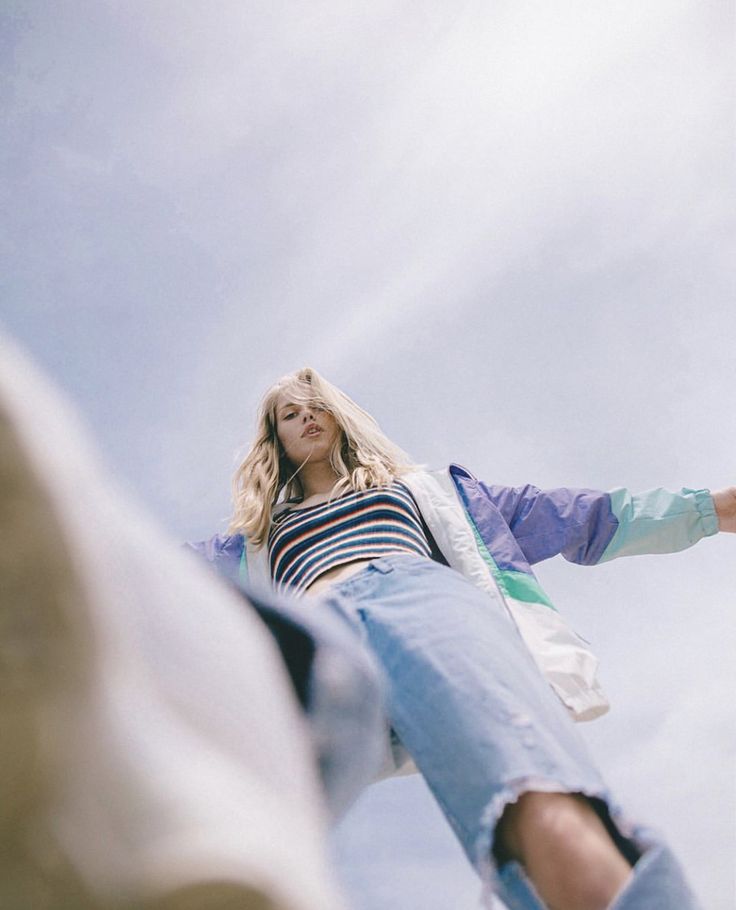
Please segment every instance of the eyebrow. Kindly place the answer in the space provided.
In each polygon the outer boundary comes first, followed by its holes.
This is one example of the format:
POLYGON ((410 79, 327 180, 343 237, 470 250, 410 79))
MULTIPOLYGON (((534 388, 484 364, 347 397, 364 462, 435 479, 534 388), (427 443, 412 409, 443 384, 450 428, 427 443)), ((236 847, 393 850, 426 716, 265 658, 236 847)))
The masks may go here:
POLYGON ((299 401, 288 401, 278 407, 275 412, 277 414, 281 414, 285 411, 293 407, 298 407, 306 404, 316 406, 324 409, 324 405, 320 404, 317 399, 306 399, 306 398, 299 401))
POLYGON ((281 413, 289 408, 297 406, 297 402, 286 402, 277 408, 277 412, 281 413))

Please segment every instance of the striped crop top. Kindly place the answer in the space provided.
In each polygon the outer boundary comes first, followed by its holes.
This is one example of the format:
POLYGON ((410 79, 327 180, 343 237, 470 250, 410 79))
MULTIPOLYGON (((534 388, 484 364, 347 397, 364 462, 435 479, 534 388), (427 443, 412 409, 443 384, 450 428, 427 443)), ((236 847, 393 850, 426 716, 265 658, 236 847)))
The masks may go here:
POLYGON ((275 517, 269 534, 268 549, 271 575, 277 587, 302 593, 320 575, 336 566, 357 560, 367 560, 395 553, 408 552, 431 558, 431 551, 418 509, 408 488, 397 480, 389 485, 360 492, 352 491, 331 501, 300 509, 285 510, 275 517))

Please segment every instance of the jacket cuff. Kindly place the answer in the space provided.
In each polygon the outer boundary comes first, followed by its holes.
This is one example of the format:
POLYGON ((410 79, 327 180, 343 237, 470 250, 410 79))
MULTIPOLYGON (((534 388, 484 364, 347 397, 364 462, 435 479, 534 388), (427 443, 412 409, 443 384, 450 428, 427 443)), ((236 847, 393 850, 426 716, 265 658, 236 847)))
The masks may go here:
POLYGON ((702 525, 702 536, 711 536, 719 532, 718 518, 712 496, 708 489, 693 490, 687 489, 683 489, 683 493, 694 495, 695 507, 699 513, 702 525))

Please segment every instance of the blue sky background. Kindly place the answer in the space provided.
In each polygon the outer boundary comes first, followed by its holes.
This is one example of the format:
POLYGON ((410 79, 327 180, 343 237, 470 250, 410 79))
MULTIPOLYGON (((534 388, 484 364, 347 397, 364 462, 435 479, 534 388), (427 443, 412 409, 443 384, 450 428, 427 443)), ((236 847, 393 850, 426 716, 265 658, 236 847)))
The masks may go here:
MULTIPOLYGON (((734 259, 733 4, 724 0, 609 2, 312 2, 8 2, 0 14, 2 145, 0 280, 3 322, 81 407, 113 469, 177 539, 201 538, 221 529, 229 508, 229 480, 236 457, 251 436, 256 402, 272 379, 305 363, 315 366, 353 395, 415 459, 436 467, 456 459, 490 482, 603 487, 722 486, 736 482, 734 259)), ((733 910, 736 803, 734 791, 734 539, 723 536, 676 556, 638 558, 588 570, 555 560, 540 567, 541 582, 600 655, 614 710, 584 730, 612 785, 630 812, 664 829, 685 863, 707 910, 733 910)), ((477 883, 418 778, 384 782, 364 795, 335 835, 335 851, 356 910, 441 909, 477 907, 477 883)))

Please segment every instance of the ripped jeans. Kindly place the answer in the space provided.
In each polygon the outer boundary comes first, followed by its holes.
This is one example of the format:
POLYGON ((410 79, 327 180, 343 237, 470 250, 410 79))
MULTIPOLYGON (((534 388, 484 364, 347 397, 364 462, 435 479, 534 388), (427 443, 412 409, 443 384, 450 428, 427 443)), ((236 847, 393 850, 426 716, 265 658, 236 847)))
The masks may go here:
POLYGON ((697 906, 671 854, 645 829, 628 825, 612 801, 585 744, 565 710, 536 667, 507 613, 456 571, 432 561, 408 555, 396 555, 374 560, 350 578, 331 587, 322 601, 351 620, 359 635, 378 659, 388 679, 388 715, 392 727, 416 763, 470 861, 482 879, 488 902, 497 893, 513 908, 544 907, 517 863, 494 859, 494 830, 506 806, 526 791, 569 792, 589 796, 610 832, 632 864, 641 855, 635 871, 655 861, 654 878, 666 878, 664 886, 650 884, 641 899, 627 886, 613 907, 688 910, 697 906), (667 855, 660 861, 657 856, 663 849, 667 855))

